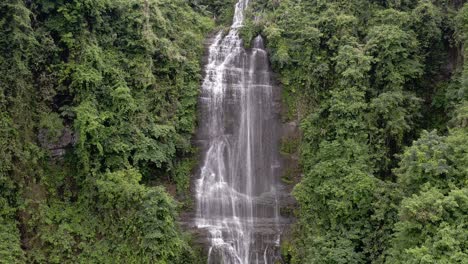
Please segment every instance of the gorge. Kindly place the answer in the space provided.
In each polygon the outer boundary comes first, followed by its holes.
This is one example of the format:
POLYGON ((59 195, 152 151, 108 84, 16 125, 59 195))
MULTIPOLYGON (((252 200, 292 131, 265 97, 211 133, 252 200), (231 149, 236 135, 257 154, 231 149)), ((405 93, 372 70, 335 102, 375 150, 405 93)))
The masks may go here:
POLYGON ((0 0, 0 263, 62 264, 67 263, 248 264, 301 264, 344 263, 349 264, 468 263, 468 2, 461 0, 307 0, 0 0))

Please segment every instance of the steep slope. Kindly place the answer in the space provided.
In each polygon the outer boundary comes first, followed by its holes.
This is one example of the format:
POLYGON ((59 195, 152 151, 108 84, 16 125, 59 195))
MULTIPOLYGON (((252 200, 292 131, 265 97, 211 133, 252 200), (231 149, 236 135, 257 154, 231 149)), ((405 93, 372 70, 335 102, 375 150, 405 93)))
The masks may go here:
POLYGON ((148 0, 116 1, 105 0, 37 1, 6 0, 0 3, 0 150, 0 263, 197 263, 196 255, 175 223, 177 207, 174 201, 158 183, 174 183, 178 192, 186 192, 191 153, 190 139, 195 127, 196 105, 200 79, 200 62, 205 35, 213 25, 211 20, 195 11, 183 0, 148 0))
POLYGON ((466 29, 466 4, 461 1, 287 1, 255 1, 242 34, 247 41, 259 33, 265 36, 273 66, 283 86, 285 104, 289 105, 289 119, 301 122, 302 139, 299 146, 303 176, 293 192, 299 203, 297 214, 299 220, 293 240, 282 247, 292 263, 459 263, 467 259, 466 244, 466 218, 466 164, 467 150, 463 141, 467 141, 466 114, 467 85, 463 65, 463 45, 466 29))

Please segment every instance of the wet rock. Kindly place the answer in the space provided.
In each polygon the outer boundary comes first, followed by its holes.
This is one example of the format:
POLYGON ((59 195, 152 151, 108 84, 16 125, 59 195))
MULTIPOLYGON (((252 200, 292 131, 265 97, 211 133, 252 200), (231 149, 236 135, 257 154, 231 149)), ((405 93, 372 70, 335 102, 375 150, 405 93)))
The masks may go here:
POLYGON ((61 133, 59 137, 55 139, 51 139, 49 136, 49 131, 46 129, 40 129, 38 135, 38 140, 40 145, 44 148, 49 150, 52 158, 57 159, 62 158, 65 154, 67 150, 72 147, 76 144, 77 140, 76 134, 69 128, 66 127, 61 130, 61 133))

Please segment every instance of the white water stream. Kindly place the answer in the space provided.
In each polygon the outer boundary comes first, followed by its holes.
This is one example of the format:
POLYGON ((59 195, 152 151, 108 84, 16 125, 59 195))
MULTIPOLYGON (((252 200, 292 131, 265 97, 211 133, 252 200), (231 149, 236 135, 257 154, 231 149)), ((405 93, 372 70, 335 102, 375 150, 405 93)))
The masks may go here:
POLYGON ((244 19, 244 12, 248 4, 249 0, 239 0, 236 5, 233 23, 227 35, 222 32, 217 34, 209 49, 208 63, 205 67, 206 74, 202 87, 200 102, 200 116, 199 135, 206 142, 203 151, 203 159, 196 185, 196 199, 197 209, 195 223, 198 228, 206 230, 209 242, 208 263, 236 264, 271 263, 276 260, 280 237, 280 221, 277 190, 280 171, 280 163, 278 151, 279 126, 279 118, 274 109, 273 93, 275 88, 272 84, 267 54, 261 36, 255 38, 252 49, 245 50, 238 34, 244 19))

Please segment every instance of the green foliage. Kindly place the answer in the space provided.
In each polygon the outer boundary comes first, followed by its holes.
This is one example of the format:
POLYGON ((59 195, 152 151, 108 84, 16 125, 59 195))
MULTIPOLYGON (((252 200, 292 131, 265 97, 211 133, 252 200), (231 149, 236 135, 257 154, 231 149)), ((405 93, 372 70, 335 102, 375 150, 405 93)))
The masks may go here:
POLYGON ((30 1, 7 0, 0 4, 0 149, 0 220, 1 224, 0 259, 13 263, 144 263, 196 263, 199 254, 190 248, 188 237, 181 233, 176 223, 177 205, 162 188, 149 186, 150 182, 176 181, 181 187, 181 192, 187 191, 188 180, 187 167, 181 160, 188 160, 192 154, 190 139, 195 129, 196 107, 201 69, 199 63, 203 50, 203 40, 214 24, 210 19, 195 11, 185 0, 116 1, 93 0, 52 1, 48 0, 30 1))
MULTIPOLYGON (((299 145, 304 176, 293 192, 299 204, 298 217, 291 246, 287 249, 293 263, 447 263, 464 258, 463 244, 452 244, 453 259, 448 260, 436 251, 431 239, 464 241, 464 235, 453 237, 462 226, 455 225, 444 235, 431 231, 444 226, 418 226, 422 238, 406 248, 405 243, 411 240, 407 224, 412 222, 411 215, 403 210, 425 185, 425 191, 435 187, 444 196, 436 196, 434 201, 445 200, 451 191, 463 193, 461 183, 466 182, 466 158, 465 136, 466 118, 464 74, 456 54, 464 40, 466 6, 457 12, 458 4, 450 1, 303 1, 297 0, 254 2, 252 10, 264 9, 257 17, 251 15, 244 38, 250 38, 261 28, 261 34, 266 38, 272 64, 281 82, 288 118, 301 122, 302 140, 299 145), (449 135, 439 135, 435 132, 423 132, 419 140, 414 141, 423 130, 438 127, 445 131, 448 125, 449 135), (458 38, 458 47, 454 44, 458 38)), ((458 216, 452 220, 461 224, 464 220, 458 216)))
POLYGON ((202 10, 209 13, 218 23, 227 26, 231 24, 234 13, 234 7, 237 1, 233 0, 190 0, 190 3, 196 7, 197 9, 202 10))
POLYGON ((390 263, 464 263, 468 257, 467 245, 468 237, 467 224, 468 190, 466 187, 462 189, 455 189, 444 195, 444 192, 436 188, 431 188, 423 189, 419 194, 407 198, 402 201, 399 215, 400 220, 395 227, 395 237, 393 243, 392 256, 389 260, 390 263))
POLYGON ((418 78, 422 73, 422 67, 416 54, 419 43, 414 35, 404 31, 393 25, 381 25, 370 28, 367 36, 366 53, 373 57, 373 70, 374 74, 373 79, 375 86, 385 91, 400 90, 405 83, 412 78, 418 78))
MULTIPOLYGON (((198 254, 176 224, 177 203, 160 187, 150 186, 155 183, 175 183, 178 197, 186 197, 195 160, 190 138, 194 132, 204 38, 213 25, 209 15, 222 25, 230 24, 235 1, 203 0, 109 0, 29 1, 7 0, 0 3, 0 189, 0 263, 199 263, 198 254), (67 142, 64 131, 73 131, 67 142)), ((286 141, 281 152, 290 155, 299 151, 303 178, 293 191, 299 205, 294 237, 283 246, 283 253, 291 263, 463 263, 468 257, 467 210, 468 146, 468 68, 465 64, 468 54, 468 5, 455 1, 362 1, 341 1, 260 0, 251 2, 241 34, 247 47, 257 34, 265 36, 273 68, 282 84, 286 118, 301 122, 302 142, 286 141)), ((286 171, 283 181, 291 182, 297 171, 286 171)))
POLYGON ((468 45, 465 43, 468 43, 468 5, 465 4, 461 9, 457 15, 455 19, 456 19, 456 25, 455 30, 457 39, 463 48, 462 55, 464 59, 465 65, 462 70, 460 84, 460 89, 456 90, 457 99, 462 100, 468 100, 468 67, 466 67, 466 63, 468 55, 468 45))
POLYGON ((298 147, 300 142, 300 138, 296 137, 289 137, 287 138, 283 138, 281 142, 280 149, 281 154, 286 155, 291 155, 297 152, 298 151, 298 147))
POLYGON ((48 141, 56 143, 61 135, 64 127, 63 125, 63 121, 57 113, 52 112, 50 113, 42 113, 40 117, 39 126, 40 128, 45 130, 45 133, 48 141))
MULTIPOLYGON (((408 191, 407 196, 403 199, 399 213, 399 221, 395 226, 395 238, 390 251, 392 259, 395 263, 463 263, 467 258, 466 208, 467 194, 466 186, 468 177, 467 164, 468 150, 465 142, 468 140, 466 110, 466 98, 463 94, 467 86, 459 79, 466 73, 466 63, 453 78, 451 88, 457 96, 451 97, 454 109, 451 114, 452 118, 449 123, 448 135, 440 136, 433 132, 429 133, 424 132, 421 138, 405 151, 400 162, 400 167, 396 172, 402 185, 408 191)), ((467 4, 460 10, 457 16, 458 22, 455 29, 459 32, 460 28, 466 27, 468 20, 463 20, 467 4)), ((461 50, 466 55, 466 51, 461 50)))
POLYGON ((25 263, 24 253, 20 246, 20 236, 16 221, 9 216, 4 214, 7 209, 9 209, 5 207, 5 201, 0 200, 0 207, 2 211, 0 213, 0 263, 25 263))
POLYGON ((325 142, 320 143, 320 149, 315 155, 304 158, 304 169, 306 174, 301 182, 295 187, 294 194, 301 208, 299 227, 306 236, 304 241, 299 242, 299 256, 303 259, 307 259, 307 263, 360 263, 365 258, 359 250, 362 246, 360 238, 370 231, 370 223, 364 220, 371 210, 372 194, 375 187, 375 181, 371 174, 372 169, 368 167, 368 150, 362 145, 352 140, 338 141, 325 142))
POLYGON ((424 132, 418 140, 409 148, 403 153, 399 167, 396 171, 400 183, 405 189, 406 193, 411 194, 416 193, 424 183, 430 183, 434 186, 445 189, 449 187, 452 184, 458 183, 460 179, 454 178, 455 174, 454 168, 448 164, 453 164, 453 162, 448 159, 447 155, 449 151, 449 147, 446 143, 444 138, 437 135, 436 130, 430 133, 424 132))
POLYGON ((102 230, 107 234, 114 234, 107 241, 114 249, 114 257, 121 262, 156 263, 183 263, 181 257, 190 249, 177 230, 174 217, 175 205, 172 199, 160 188, 149 188, 139 184, 142 176, 135 170, 127 170, 105 174, 96 181, 98 205, 98 210, 102 213, 103 220, 109 230, 102 230), (122 244, 117 241, 122 241, 124 246, 117 246, 122 244))
POLYGON ((442 18, 441 11, 438 7, 434 6, 431 2, 425 1, 420 1, 417 7, 413 10, 411 14, 413 18, 412 24, 413 22, 412 28, 416 34, 422 48, 424 49, 428 49, 432 47, 438 43, 442 34, 441 23, 442 18))
MULTIPOLYGON (((195 168, 197 164, 197 159, 193 157, 194 158, 187 158, 180 161, 176 164, 175 169, 173 173, 173 175, 177 190, 177 193, 183 196, 187 196, 185 195, 188 194, 190 186, 190 181, 194 167, 195 168)), ((183 198, 188 199, 188 196, 183 198)))
POLYGON ((452 128, 447 136, 440 136, 433 132, 423 132, 422 137, 403 153, 399 167, 396 171, 401 188, 406 192, 399 208, 399 220, 395 225, 395 235, 390 252, 391 257, 389 261, 393 263, 461 263, 467 259, 468 255, 466 242, 468 237, 467 226, 468 191, 466 187, 468 176, 467 165, 468 149, 465 143, 468 139, 467 128, 459 124, 452 128))

